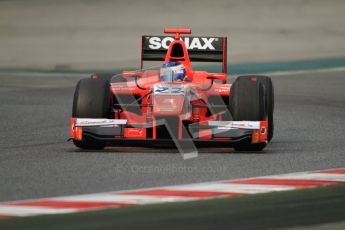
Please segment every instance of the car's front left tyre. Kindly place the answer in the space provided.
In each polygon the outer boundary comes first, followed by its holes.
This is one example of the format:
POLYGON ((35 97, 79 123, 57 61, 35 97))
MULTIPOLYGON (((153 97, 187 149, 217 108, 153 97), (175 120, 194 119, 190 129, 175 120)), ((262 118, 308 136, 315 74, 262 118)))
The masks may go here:
MULTIPOLYGON (((239 76, 231 86, 229 101, 230 109, 234 121, 261 121, 267 119, 266 96, 265 88, 263 84, 257 78, 253 77, 239 76)), ((260 151, 266 147, 266 143, 259 143, 255 144, 249 143, 242 143, 235 146, 235 151, 260 151)))

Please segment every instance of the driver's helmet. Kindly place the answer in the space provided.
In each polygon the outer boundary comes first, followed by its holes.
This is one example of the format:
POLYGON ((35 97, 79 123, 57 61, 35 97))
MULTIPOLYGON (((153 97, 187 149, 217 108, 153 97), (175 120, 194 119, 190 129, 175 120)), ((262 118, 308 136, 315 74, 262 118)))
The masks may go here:
POLYGON ((186 69, 184 65, 178 62, 174 61, 170 61, 166 63, 165 63, 160 70, 160 74, 162 81, 168 82, 177 81, 188 81, 188 79, 186 76, 186 69))

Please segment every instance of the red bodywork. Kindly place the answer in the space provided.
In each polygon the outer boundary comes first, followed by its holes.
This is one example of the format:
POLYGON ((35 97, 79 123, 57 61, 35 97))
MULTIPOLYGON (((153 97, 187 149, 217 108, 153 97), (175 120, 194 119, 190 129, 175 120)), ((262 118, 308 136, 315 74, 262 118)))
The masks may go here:
MULTIPOLYGON (((126 82, 111 82, 110 89, 114 98, 114 104, 118 103, 121 107, 114 107, 113 116, 114 120, 122 120, 126 121, 126 125, 113 124, 114 129, 121 126, 121 131, 119 135, 109 136, 103 139, 109 142, 112 140, 150 140, 154 141, 162 139, 167 139, 166 134, 167 130, 159 128, 162 124, 162 120, 166 119, 167 123, 171 126, 170 137, 180 140, 188 138, 201 141, 218 141, 222 142, 241 141, 245 139, 252 143, 267 142, 267 121, 257 121, 258 125, 255 129, 249 126, 253 123, 224 124, 229 118, 226 104, 230 94, 231 84, 226 84, 227 74, 226 36, 223 39, 221 58, 222 58, 222 72, 216 73, 211 73, 204 71, 197 71, 193 70, 187 48, 185 42, 181 39, 180 34, 191 34, 191 29, 165 29, 165 33, 171 33, 175 34, 175 38, 170 44, 163 62, 173 61, 177 61, 183 64, 186 68, 186 73, 191 82, 180 82, 162 83, 160 80, 160 74, 158 70, 124 71, 121 76, 129 80, 126 82), (118 99, 121 95, 140 99, 128 105, 118 99), (218 98, 218 104, 212 106, 219 109, 212 113, 210 104, 212 98, 218 98), (183 50, 178 56, 174 55, 174 50, 177 46, 183 50), (219 131, 221 126, 229 134, 223 134, 219 131), (138 109, 136 110, 126 109, 134 106, 138 109), (190 130, 185 132, 182 127, 188 127, 184 130, 190 130), (212 122, 217 125, 209 125, 212 122), (189 128, 194 125, 195 129, 189 128), (133 81, 134 77, 138 80, 133 81), (235 128, 231 126, 235 124, 235 128)), ((72 117, 71 124, 71 138, 78 140, 83 138, 83 127, 76 124, 76 119, 72 117)))

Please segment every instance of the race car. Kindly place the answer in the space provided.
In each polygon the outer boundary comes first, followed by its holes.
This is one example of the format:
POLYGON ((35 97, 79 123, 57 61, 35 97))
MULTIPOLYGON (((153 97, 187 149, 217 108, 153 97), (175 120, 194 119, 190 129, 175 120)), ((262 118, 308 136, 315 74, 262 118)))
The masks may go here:
POLYGON ((233 82, 229 83, 227 73, 227 37, 192 37, 184 34, 191 34, 191 29, 181 29, 167 28, 163 32, 174 35, 159 36, 143 35, 141 41, 141 66, 139 70, 124 70, 120 74, 110 75, 94 74, 89 78, 83 79, 78 82, 75 90, 70 128, 70 138, 77 147, 84 149, 102 149, 107 146, 124 146, 176 145, 182 151, 191 148, 201 146, 216 147, 225 146, 234 148, 238 151, 261 151, 273 137, 273 128, 274 92, 272 80, 266 76, 249 75, 237 77, 233 82), (194 62, 211 62, 215 65, 220 66, 219 70, 210 72, 193 68, 194 62), (144 67, 148 60, 160 64, 149 68, 144 67))

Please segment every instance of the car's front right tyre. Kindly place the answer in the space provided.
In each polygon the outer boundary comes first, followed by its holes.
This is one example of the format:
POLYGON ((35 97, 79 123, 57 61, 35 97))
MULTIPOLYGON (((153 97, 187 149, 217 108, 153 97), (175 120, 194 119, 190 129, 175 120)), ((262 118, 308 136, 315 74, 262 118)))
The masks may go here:
MULTIPOLYGON (((94 79, 90 78, 80 80, 77 84, 74 95, 72 113, 72 117, 77 118, 109 118, 111 113, 111 99, 110 84, 109 80, 98 78, 94 79)), ((77 140, 73 140, 73 143, 78 147, 84 149, 102 149, 105 147, 105 143, 88 137, 84 137, 81 141, 77 140)))

